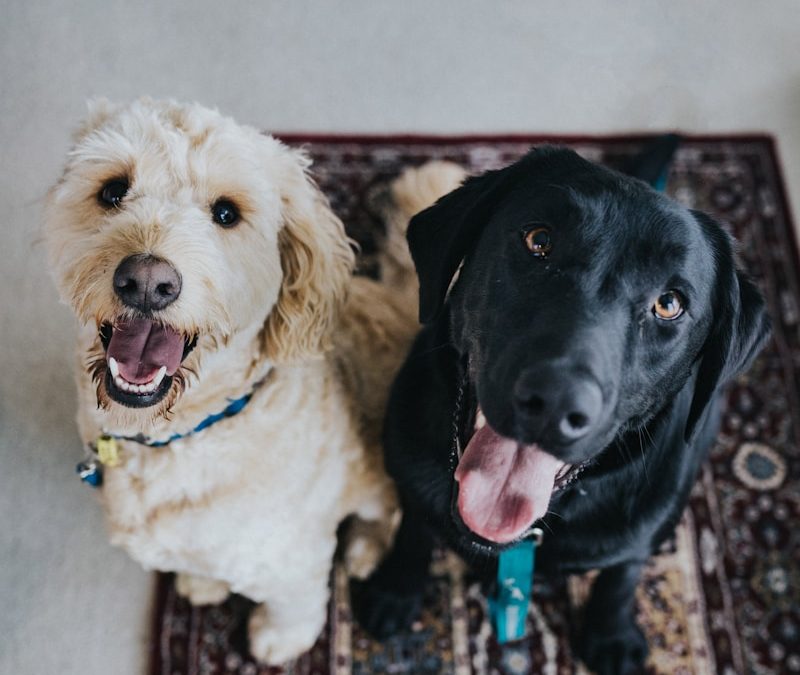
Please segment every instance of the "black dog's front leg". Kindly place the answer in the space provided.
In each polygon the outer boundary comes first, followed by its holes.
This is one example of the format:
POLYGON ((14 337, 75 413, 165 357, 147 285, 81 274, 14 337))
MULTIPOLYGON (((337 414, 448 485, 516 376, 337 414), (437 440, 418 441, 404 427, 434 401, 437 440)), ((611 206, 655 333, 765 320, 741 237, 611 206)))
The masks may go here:
POLYGON ((425 524, 417 513, 411 510, 405 510, 393 549, 368 579, 362 582, 354 580, 351 584, 352 602, 356 618, 363 628, 374 637, 382 640, 408 628, 421 610, 423 592, 428 579, 433 547, 433 540, 425 524))
POLYGON ((617 565, 603 570, 596 579, 585 609, 583 629, 577 646, 578 652, 588 667, 599 675, 626 675, 643 672, 648 650, 646 639, 635 620, 635 591, 640 577, 643 564, 639 561, 617 565))

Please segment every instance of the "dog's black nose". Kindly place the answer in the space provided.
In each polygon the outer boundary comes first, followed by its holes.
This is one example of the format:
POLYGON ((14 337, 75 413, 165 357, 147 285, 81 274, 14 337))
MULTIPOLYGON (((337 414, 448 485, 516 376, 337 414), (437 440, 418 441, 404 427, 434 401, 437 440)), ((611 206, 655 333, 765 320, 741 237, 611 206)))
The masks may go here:
POLYGON ((588 434, 593 428, 601 416, 603 404, 602 392, 597 382, 589 376, 571 373, 568 368, 542 367, 523 371, 514 385, 514 405, 517 418, 526 433, 545 443, 568 444, 588 434))
POLYGON ((115 270, 113 284, 115 293, 125 305, 146 312, 163 309, 176 300, 181 292, 181 277, 175 268, 167 261, 147 254, 137 254, 125 258, 115 270))

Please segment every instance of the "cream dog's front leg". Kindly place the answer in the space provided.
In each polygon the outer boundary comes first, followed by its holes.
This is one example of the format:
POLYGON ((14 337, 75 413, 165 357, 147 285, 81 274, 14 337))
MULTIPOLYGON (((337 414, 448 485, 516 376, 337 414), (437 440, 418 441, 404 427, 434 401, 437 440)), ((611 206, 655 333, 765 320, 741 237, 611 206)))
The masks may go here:
POLYGON ((281 664, 307 651, 314 643, 325 625, 329 592, 329 577, 327 571, 321 575, 317 569, 301 583, 289 584, 281 584, 281 593, 258 605, 252 612, 249 622, 249 634, 250 650, 253 656, 260 661, 271 664, 281 664))
POLYGON ((175 586, 178 594, 186 598, 194 605, 215 605, 224 602, 230 593, 230 588, 226 582, 201 576, 184 573, 177 573, 175 586))

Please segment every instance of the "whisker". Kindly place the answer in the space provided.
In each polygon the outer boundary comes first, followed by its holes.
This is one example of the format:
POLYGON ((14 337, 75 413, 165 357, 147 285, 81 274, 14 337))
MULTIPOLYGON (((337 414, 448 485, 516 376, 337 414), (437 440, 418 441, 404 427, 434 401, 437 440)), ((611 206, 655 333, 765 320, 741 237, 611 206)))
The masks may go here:
POLYGON ((542 520, 541 523, 549 530, 551 534, 554 534, 554 531, 546 521, 542 520))
POLYGON ((649 475, 647 470, 645 454, 644 450, 644 446, 642 438, 642 433, 641 429, 646 429, 642 427, 639 432, 639 440, 641 457, 643 470, 646 481, 649 487, 650 484, 649 475))
POLYGON ((448 343, 442 343, 416 355, 415 355, 414 359, 419 358, 426 356, 451 345, 448 343))
POLYGON ((615 447, 620 453, 620 454, 625 461, 632 463, 633 461, 630 451, 625 443, 620 440, 615 442, 615 447))

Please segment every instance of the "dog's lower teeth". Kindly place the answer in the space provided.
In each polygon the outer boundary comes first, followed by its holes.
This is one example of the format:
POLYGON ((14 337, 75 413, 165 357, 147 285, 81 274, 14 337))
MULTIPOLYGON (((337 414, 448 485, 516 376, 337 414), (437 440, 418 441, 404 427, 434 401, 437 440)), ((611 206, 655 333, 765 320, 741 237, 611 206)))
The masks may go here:
MULTIPOLYGON (((118 375, 114 375, 113 378, 114 384, 123 391, 136 394, 142 394, 154 392, 158 385, 163 379, 164 375, 162 373, 159 378, 158 374, 152 381, 145 384, 137 384, 128 382, 118 375)), ((113 369, 110 368, 112 371, 113 376, 113 369)))

